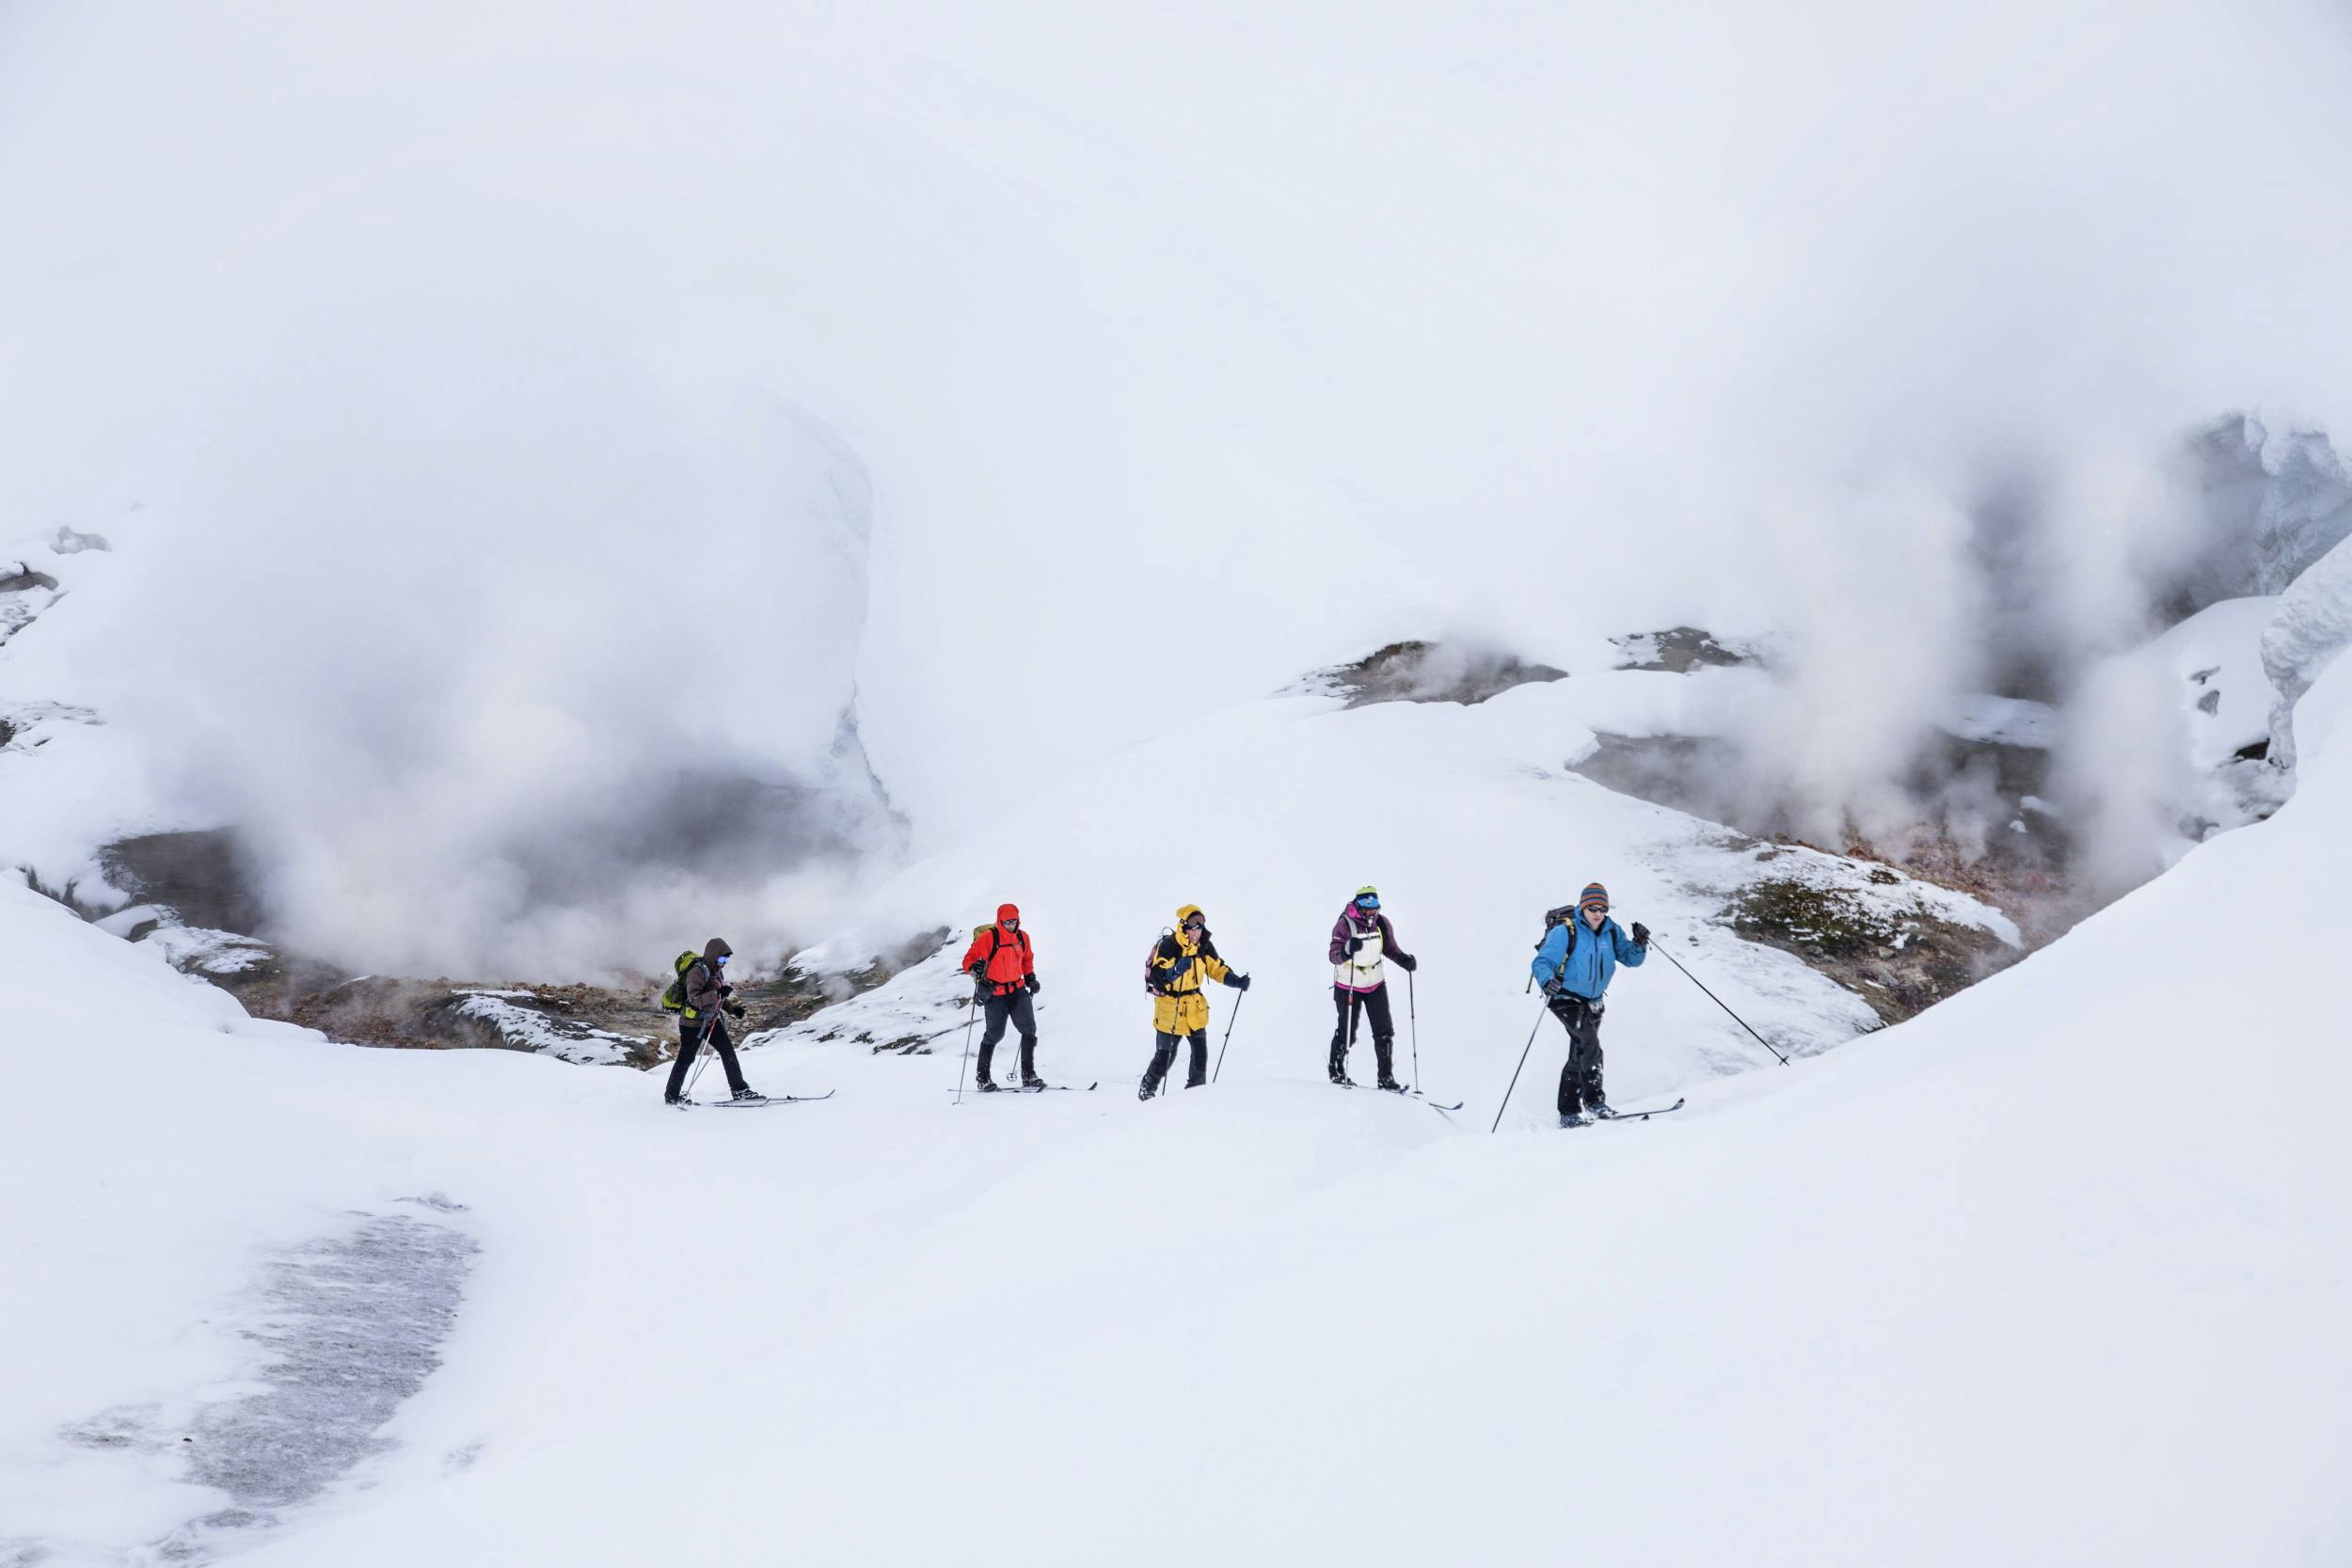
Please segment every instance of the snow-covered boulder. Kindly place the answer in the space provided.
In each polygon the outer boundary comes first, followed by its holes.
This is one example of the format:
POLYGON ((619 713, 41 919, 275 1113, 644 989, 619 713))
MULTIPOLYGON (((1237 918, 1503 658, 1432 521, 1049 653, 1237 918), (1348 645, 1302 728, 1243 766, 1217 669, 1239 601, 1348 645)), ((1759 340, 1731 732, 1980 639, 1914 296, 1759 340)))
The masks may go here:
POLYGON ((2294 721, 2296 705, 2352 639, 2352 544, 2340 542, 2288 587, 2262 637, 2262 664, 2278 695, 2271 708, 2269 760, 2279 769, 2292 769, 2297 761, 2294 721))

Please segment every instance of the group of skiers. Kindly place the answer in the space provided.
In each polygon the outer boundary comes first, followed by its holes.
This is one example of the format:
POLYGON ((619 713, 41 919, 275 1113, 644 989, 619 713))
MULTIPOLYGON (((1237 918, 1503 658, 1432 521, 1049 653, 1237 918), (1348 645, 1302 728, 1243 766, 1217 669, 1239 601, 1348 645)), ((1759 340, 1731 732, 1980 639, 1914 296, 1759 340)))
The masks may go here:
MULTIPOLYGON (((1628 930, 1611 917, 1608 889, 1596 881, 1585 887, 1575 904, 1549 911, 1530 971, 1569 1042, 1556 1100, 1562 1127, 1614 1115, 1604 1095, 1599 1031, 1609 987, 1618 967, 1639 967, 1647 957, 1650 932, 1638 921, 1628 930)), ((1364 885, 1352 895, 1332 925, 1328 942, 1335 1020, 1326 1071, 1334 1085, 1353 1086, 1346 1062, 1362 1022, 1369 1021, 1379 1089, 1406 1092, 1393 1069, 1394 1021, 1385 974, 1390 962, 1411 975, 1420 961, 1402 947, 1375 885, 1364 885)), ((986 1021, 977 1050, 977 1086, 980 1092, 1044 1088, 1036 1068, 1037 1027, 1032 999, 1041 990, 1033 944, 1016 905, 1005 903, 991 925, 977 928, 959 967, 974 983, 972 1006, 986 1021), (1018 1084, 999 1085, 993 1076, 994 1053, 1009 1025, 1018 1034, 1018 1084)), ((1137 1093, 1145 1101, 1161 1092, 1182 1043, 1190 1048, 1185 1087, 1199 1087, 1209 1078, 1207 983, 1215 981, 1247 993, 1252 981, 1218 954, 1200 907, 1186 903, 1147 957, 1144 984, 1152 1000, 1153 1051, 1137 1093)), ((714 937, 700 955, 680 955, 680 982, 672 990, 679 1013, 680 1045, 664 1098, 678 1104, 689 1065, 701 1043, 717 1050, 736 1101, 763 1100, 744 1081, 725 1023, 744 1014, 723 974, 732 948, 714 937)))

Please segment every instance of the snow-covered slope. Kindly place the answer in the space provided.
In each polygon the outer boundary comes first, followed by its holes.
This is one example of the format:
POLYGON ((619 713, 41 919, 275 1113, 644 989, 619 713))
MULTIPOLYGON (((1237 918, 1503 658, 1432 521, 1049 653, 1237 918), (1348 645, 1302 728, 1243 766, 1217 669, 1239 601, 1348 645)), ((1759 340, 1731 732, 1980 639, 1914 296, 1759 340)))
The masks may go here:
MULTIPOLYGON (((0 1515, 18 1561, 119 1564, 193 1520, 257 1563, 631 1563, 656 1560, 1042 1562, 1308 1560, 1660 1562, 2302 1564, 2351 1553, 2352 1228, 2334 1108, 2352 1091, 2332 974, 2344 924, 2333 878, 2352 819, 2352 667, 2337 666, 2306 699, 2303 788, 2272 821, 2217 839, 2040 955, 1919 1018, 1823 1058, 1690 1086, 1692 1108, 1655 1124, 1481 1135, 1518 1034, 1490 1037, 1522 934, 1437 902, 1442 855, 1515 849, 1538 901, 1554 872, 1610 874, 1628 911, 1684 903, 1637 855, 1622 871, 1518 839, 1509 821, 1384 824, 1334 776, 1294 779, 1299 816, 1343 826, 1289 884, 1256 832, 1220 831, 1216 734, 1148 769, 1202 788, 1187 810, 1156 789, 1092 804, 1136 830, 1104 847, 1105 883, 1138 881, 1155 848, 1184 847, 1165 896, 1209 902, 1227 948, 1267 978, 1246 1005, 1227 1083, 1149 1105, 1105 1091, 949 1106, 946 1058, 880 1055, 850 1041, 750 1052, 763 1086, 841 1090, 820 1107, 670 1114, 646 1077, 501 1053, 373 1053, 238 1022, 222 998, 19 890, 0 890, 0 1214, 22 1281, 0 1307, 15 1358, 0 1429, 0 1515), (300 1297, 283 1290, 287 1257, 378 1235, 398 1217, 479 1249, 415 1243, 417 1291, 457 1300, 448 1325, 410 1303, 438 1364, 368 1445, 306 1471, 317 1497, 241 1496, 237 1443, 305 1439, 300 1297), (1403 862, 1391 903, 1427 958, 1423 1059, 1471 1100, 1463 1117, 1314 1084, 1311 933, 1295 930, 1374 855, 1403 862)), ((1049 1019, 1128 1031, 1139 998, 1090 995, 1080 955, 1149 941, 1050 884, 1037 895, 1049 1019)), ((1656 966, 1622 980, 1609 1037, 1623 1092, 1656 1089, 1686 985, 1656 966)), ((1135 1064, 1141 1042, 1048 1023, 1056 1069, 1135 1064)), ((412 1343, 355 1307, 336 1321, 350 1357, 412 1343)), ((1327 724, 1328 708, 1307 701, 1231 717, 1236 730, 1327 724)), ((1475 711, 1391 708, 1348 714, 1354 724, 1472 723, 1475 711)), ((1519 1094, 1540 1098, 1558 1058, 1549 1040, 1519 1094)))
MULTIPOLYGON (((1871 1006, 1788 954, 1732 936, 1731 904, 1762 876, 1828 891, 1894 926, 1917 910, 2013 945, 2017 930, 1998 911, 1960 894, 1828 855, 1756 843, 1694 817, 1608 790, 1568 770, 1599 725, 1632 734, 1701 728, 1753 684, 1746 672, 1716 670, 1695 676, 1622 671, 1516 688, 1480 705, 1391 703, 1348 710, 1336 698, 1282 697, 1201 719, 1029 800, 969 847, 912 867, 873 897, 856 931, 795 961, 813 968, 857 966, 915 931, 984 923, 1006 898, 1020 904, 1040 951, 1042 1058, 1064 1075, 1135 1083, 1151 1044, 1142 959, 1184 903, 1202 905, 1222 954, 1254 979, 1235 1029, 1229 1072, 1236 1078, 1316 1078, 1333 1022, 1326 945, 1336 914, 1359 884, 1376 882, 1403 943, 1422 961, 1412 980, 1425 1083, 1448 1099, 1499 1095, 1539 1009, 1526 988, 1541 914, 1596 879, 1609 885, 1622 921, 1640 920, 1783 1052, 1818 1053, 1877 1025, 1871 1006)), ((1772 1061, 1766 1050, 1665 962, 1622 981, 1609 1036, 1613 1085, 1629 1097, 1772 1061)), ((785 1033, 784 1041, 864 1037, 879 1047, 936 1034, 962 1022, 956 941, 933 961, 785 1033)), ((1518 1101, 1523 1119, 1546 1113, 1548 1093, 1518 1101)), ((1233 992, 1214 994, 1220 1042, 1233 992)))

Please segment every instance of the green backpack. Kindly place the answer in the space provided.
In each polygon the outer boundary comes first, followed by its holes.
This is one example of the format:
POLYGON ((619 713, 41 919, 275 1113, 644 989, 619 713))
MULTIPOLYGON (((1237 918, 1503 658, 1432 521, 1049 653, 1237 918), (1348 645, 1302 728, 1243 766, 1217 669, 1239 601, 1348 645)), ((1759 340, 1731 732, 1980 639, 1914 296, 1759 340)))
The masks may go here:
POLYGON ((674 968, 676 976, 660 996, 660 1005, 664 1011, 681 1012, 686 1008, 685 974, 703 957, 697 950, 690 949, 679 954, 674 961, 674 968))

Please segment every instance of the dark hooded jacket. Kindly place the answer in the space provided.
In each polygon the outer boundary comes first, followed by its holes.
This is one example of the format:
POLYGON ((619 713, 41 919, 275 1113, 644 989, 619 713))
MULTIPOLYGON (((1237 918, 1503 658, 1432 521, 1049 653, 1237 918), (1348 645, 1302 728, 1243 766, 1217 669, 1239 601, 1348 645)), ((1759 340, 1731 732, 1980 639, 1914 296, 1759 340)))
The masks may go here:
POLYGON ((683 1016, 689 1020, 698 1020, 720 1006, 723 999, 720 988, 724 981, 718 958, 732 955, 732 948, 723 939, 715 937, 707 943, 701 958, 687 969, 684 978, 685 1006, 683 1016))

